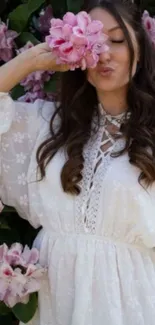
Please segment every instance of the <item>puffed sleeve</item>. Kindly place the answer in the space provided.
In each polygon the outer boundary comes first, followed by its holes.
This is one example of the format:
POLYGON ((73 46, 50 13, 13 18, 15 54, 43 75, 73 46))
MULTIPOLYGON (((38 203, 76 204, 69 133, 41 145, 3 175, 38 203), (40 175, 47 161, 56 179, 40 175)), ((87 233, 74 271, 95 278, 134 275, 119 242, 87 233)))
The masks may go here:
POLYGON ((30 163, 32 166, 32 156, 35 161, 36 154, 33 152, 36 147, 36 143, 43 129, 45 129, 45 133, 49 133, 49 122, 54 110, 54 104, 52 103, 37 99, 34 103, 29 103, 14 101, 12 99, 7 93, 0 93, 0 198, 3 204, 15 207, 20 216, 28 220, 35 227, 40 226, 38 217, 32 209, 30 209, 30 203, 32 207, 33 202, 29 202, 29 191, 28 176, 30 163))

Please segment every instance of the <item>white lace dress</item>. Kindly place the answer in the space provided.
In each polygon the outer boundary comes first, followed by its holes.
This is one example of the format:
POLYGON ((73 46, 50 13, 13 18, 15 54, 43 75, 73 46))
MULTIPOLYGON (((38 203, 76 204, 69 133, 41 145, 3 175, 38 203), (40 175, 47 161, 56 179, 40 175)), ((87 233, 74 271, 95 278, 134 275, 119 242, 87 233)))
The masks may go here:
POLYGON ((35 245, 40 249, 41 263, 48 266, 48 276, 43 285, 39 295, 39 308, 34 318, 28 325, 155 325, 155 319, 155 184, 146 191, 138 184, 139 169, 130 164, 127 153, 117 158, 111 158, 110 153, 125 146, 123 139, 115 140, 112 134, 118 132, 121 116, 115 118, 103 113, 101 126, 96 137, 92 137, 84 150, 85 163, 81 185, 81 194, 76 197, 63 192, 60 180, 60 173, 66 158, 63 149, 59 151, 48 166, 45 180, 36 183, 36 151, 39 145, 49 134, 49 121, 54 108, 52 104, 38 100, 33 104, 13 102, 7 94, 2 93, 0 100, 1 166, 0 196, 4 203, 15 207, 20 215, 28 220, 35 227, 42 226, 43 228, 35 240, 35 245))

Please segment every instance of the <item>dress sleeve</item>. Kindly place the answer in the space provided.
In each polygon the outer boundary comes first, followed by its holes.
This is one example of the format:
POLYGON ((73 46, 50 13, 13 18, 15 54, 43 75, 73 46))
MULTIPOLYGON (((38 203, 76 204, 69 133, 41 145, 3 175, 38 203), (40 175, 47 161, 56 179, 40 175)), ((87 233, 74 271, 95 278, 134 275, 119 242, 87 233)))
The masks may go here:
POLYGON ((0 93, 0 198, 3 204, 14 207, 22 218, 28 219, 31 224, 35 227, 40 226, 39 221, 35 212, 30 212, 29 192, 28 176, 30 163, 32 163, 32 156, 35 160, 34 148, 35 150, 37 139, 39 138, 41 130, 45 128, 48 134, 49 130, 49 121, 54 109, 53 103, 43 101, 38 99, 33 103, 25 103, 12 100, 8 93, 0 93))

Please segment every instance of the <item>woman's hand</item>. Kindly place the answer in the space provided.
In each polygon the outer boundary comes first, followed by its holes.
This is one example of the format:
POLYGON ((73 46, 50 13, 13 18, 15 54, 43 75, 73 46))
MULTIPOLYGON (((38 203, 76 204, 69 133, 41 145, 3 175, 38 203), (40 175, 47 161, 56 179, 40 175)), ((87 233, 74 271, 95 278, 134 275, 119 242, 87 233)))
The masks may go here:
POLYGON ((51 49, 49 47, 46 43, 41 43, 33 47, 22 53, 24 55, 26 55, 27 51, 31 52, 31 55, 30 56, 28 55, 27 57, 31 57, 32 54, 33 59, 32 62, 32 68, 31 66, 32 71, 43 70, 57 71, 64 72, 69 70, 69 65, 65 64, 56 64, 56 59, 52 53, 51 49))

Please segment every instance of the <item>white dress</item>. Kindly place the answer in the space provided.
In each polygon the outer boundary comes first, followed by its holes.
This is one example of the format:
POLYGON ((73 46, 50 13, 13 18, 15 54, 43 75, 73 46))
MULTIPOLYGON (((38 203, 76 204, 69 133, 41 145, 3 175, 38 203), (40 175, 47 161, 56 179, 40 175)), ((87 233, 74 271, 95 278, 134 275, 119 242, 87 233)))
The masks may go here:
POLYGON ((53 104, 38 100, 33 104, 13 102, 7 94, 1 93, 0 103, 1 163, 1 181, 0 196, 3 202, 16 208, 21 217, 25 218, 35 227, 42 226, 43 228, 35 240, 35 244, 40 250, 40 260, 43 265, 48 265, 48 276, 45 280, 39 295, 39 308, 34 318, 28 325, 155 325, 155 184, 146 191, 138 182, 139 170, 130 164, 127 153, 117 158, 112 158, 110 152, 124 147, 124 140, 120 139, 115 141, 109 130, 119 126, 119 117, 113 118, 103 113, 101 126, 96 137, 92 137, 84 150, 85 163, 81 185, 81 195, 73 196, 63 192, 60 180, 60 172, 67 156, 61 149, 48 165, 45 179, 40 182, 35 182, 37 173, 36 152, 39 145, 49 134, 49 122, 54 109, 53 104))

